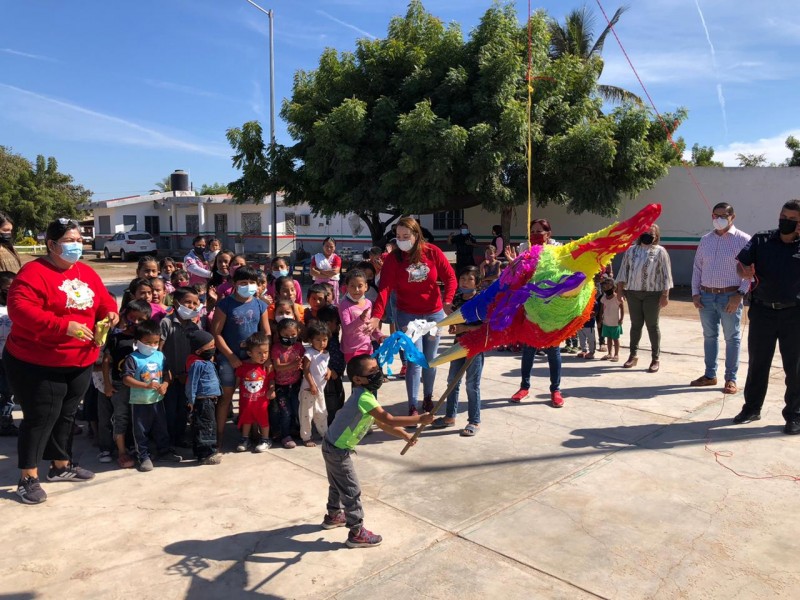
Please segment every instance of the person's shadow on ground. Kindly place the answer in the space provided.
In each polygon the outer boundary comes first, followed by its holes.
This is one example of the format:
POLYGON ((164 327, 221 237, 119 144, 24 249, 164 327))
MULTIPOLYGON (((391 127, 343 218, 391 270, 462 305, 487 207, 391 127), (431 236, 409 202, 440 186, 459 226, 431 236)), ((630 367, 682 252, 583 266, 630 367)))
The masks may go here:
POLYGON ((283 571, 299 563, 308 552, 326 552, 340 548, 344 544, 333 543, 319 537, 312 541, 300 541, 294 537, 322 531, 318 524, 304 524, 290 526, 269 531, 245 532, 210 540, 184 540, 170 544, 164 548, 166 553, 182 557, 179 561, 169 567, 168 572, 191 578, 191 584, 185 595, 188 600, 205 600, 209 598, 283 598, 264 591, 265 586, 283 571), (262 580, 253 582, 249 581, 246 566, 247 562, 264 563, 273 563, 280 566, 262 580), (203 577, 203 573, 212 567, 210 561, 236 561, 227 570, 211 579, 203 577), (274 556, 292 553, 290 558, 274 556))

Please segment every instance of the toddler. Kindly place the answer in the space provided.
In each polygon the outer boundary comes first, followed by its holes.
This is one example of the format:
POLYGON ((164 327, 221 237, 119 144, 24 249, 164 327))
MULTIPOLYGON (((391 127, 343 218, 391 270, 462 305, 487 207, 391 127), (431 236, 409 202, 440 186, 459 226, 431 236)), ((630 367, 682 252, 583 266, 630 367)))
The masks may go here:
POLYGON ((320 309, 330 304, 326 288, 320 284, 314 284, 309 289, 307 297, 309 308, 306 308, 304 312, 304 322, 309 323, 312 319, 316 319, 320 309))
POLYGON ((170 276, 170 280, 174 288, 185 287, 189 286, 190 277, 188 272, 183 269, 176 269, 170 276))
POLYGON ((311 346, 305 350, 305 354, 302 360, 303 380, 300 389, 299 403, 300 435, 305 447, 312 447, 316 445, 311 439, 312 428, 312 420, 317 429, 318 434, 323 437, 327 431, 328 419, 325 400, 324 388, 330 376, 329 361, 329 355, 326 349, 328 344, 329 333, 327 327, 321 324, 314 324, 308 327, 307 336, 311 346))
POLYGON ((602 336, 608 339, 608 346, 607 355, 602 358, 617 363, 619 359, 619 350, 620 344, 619 339, 622 333, 622 325, 624 318, 624 304, 617 294, 615 288, 614 280, 610 278, 604 278, 601 284, 603 295, 601 301, 603 308, 603 325, 602 336), (613 356, 612 353, 612 344, 613 346, 613 356))
POLYGON ((191 333, 189 338, 191 353, 186 363, 187 377, 186 387, 187 409, 191 416, 194 454, 200 465, 216 465, 222 461, 217 449, 217 433, 215 410, 216 404, 221 394, 220 382, 213 361, 216 353, 214 337, 208 332, 198 329, 191 333))
POLYGON ((481 286, 483 290, 488 287, 499 278, 502 268, 501 262, 497 259, 497 250, 495 246, 489 244, 485 251, 485 259, 480 268, 481 279, 482 283, 481 286))
POLYGON ((276 381, 276 400, 273 404, 274 408, 270 410, 272 428, 279 428, 280 442, 284 448, 289 449, 297 447, 291 436, 293 426, 299 412, 299 389, 302 376, 302 359, 305 353, 304 345, 298 340, 300 325, 295 319, 286 318, 277 323, 278 341, 274 345, 271 351, 276 381))
POLYGON ((246 339, 244 346, 249 359, 236 369, 236 374, 239 385, 239 414, 238 425, 241 431, 241 437, 236 452, 244 452, 250 449, 258 453, 267 451, 271 446, 269 435, 268 405, 275 397, 275 376, 270 357, 270 336, 262 332, 257 332, 246 339), (251 432, 254 426, 258 435, 254 448, 251 443, 251 432))

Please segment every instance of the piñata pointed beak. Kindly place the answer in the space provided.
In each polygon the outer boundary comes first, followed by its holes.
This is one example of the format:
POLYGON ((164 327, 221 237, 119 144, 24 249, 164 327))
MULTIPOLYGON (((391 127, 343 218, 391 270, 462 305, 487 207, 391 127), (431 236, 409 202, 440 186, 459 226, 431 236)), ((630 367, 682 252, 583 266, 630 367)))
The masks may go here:
POLYGON ((467 356, 468 352, 467 348, 463 347, 459 343, 455 343, 452 347, 429 362, 429 367, 433 368, 438 366, 467 356))
POLYGON ((452 325, 462 324, 466 322, 466 321, 459 308, 437 324, 438 328, 443 328, 448 327, 452 325))

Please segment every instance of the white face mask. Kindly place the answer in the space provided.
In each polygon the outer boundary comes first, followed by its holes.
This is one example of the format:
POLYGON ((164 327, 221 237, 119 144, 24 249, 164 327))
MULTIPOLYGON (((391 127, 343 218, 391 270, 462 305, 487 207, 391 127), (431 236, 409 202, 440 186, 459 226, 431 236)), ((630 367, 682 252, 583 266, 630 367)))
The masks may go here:
POLYGON ((724 218, 713 218, 712 221, 713 227, 717 230, 723 230, 727 228, 729 223, 728 224, 728 219, 724 218))
POLYGON ((288 319, 293 318, 293 315, 276 315, 275 320, 277 322, 279 322, 285 319, 288 319))
POLYGON ((137 351, 144 356, 150 356, 158 349, 157 346, 151 346, 137 341, 137 351))
POLYGON ((406 252, 410 251, 416 241, 413 237, 407 240, 397 240, 397 247, 402 251, 406 252))

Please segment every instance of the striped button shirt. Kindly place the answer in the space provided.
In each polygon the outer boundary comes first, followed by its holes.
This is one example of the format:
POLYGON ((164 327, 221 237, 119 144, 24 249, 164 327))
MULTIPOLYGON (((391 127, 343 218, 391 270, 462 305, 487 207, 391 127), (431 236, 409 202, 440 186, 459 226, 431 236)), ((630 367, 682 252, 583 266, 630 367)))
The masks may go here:
POLYGON ((699 295, 701 286, 712 288, 725 288, 737 286, 743 295, 749 290, 750 279, 742 279, 736 272, 737 256, 749 241, 751 236, 732 225, 729 231, 720 236, 713 230, 702 237, 695 256, 692 277, 692 295, 699 295))
POLYGON ((670 258, 665 248, 659 245, 644 246, 637 243, 626 251, 623 257, 616 281, 625 284, 625 289, 635 291, 667 291, 673 287, 670 258))

